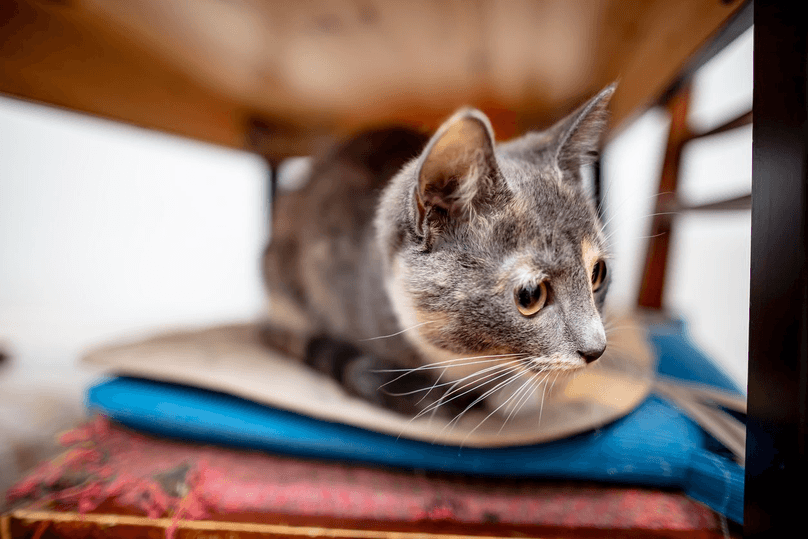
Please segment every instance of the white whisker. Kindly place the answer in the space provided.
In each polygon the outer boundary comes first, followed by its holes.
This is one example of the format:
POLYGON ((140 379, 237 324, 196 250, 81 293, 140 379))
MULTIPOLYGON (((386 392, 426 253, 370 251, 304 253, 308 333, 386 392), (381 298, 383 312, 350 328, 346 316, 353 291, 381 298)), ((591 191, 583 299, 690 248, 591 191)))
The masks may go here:
MULTIPOLYGON (((371 372, 384 373, 404 372, 408 373, 423 370, 431 370, 447 368, 445 364, 457 363, 461 361, 474 360, 489 358, 493 358, 491 361, 495 361, 498 359, 519 356, 527 356, 527 354, 519 354, 513 353, 511 354, 473 356, 461 358, 457 358, 423 365, 418 367, 412 368, 384 369, 375 369, 371 372)), ((456 366, 462 366, 479 363, 490 362, 490 361, 479 361, 481 362, 469 363, 462 363, 456 366)), ((448 365, 450 367, 456 365, 448 365)))
MULTIPOLYGON (((456 385, 469 378, 483 374, 503 366, 503 364, 497 364, 471 373, 456 381, 452 380, 445 382, 439 384, 440 379, 446 372, 445 368, 433 385, 428 388, 421 388, 407 392, 401 393, 392 393, 388 392, 387 394, 395 396, 402 396, 411 395, 423 391, 430 391, 437 387, 443 387, 447 385, 456 385)), ((522 360, 514 360, 508 363, 508 364, 517 362, 522 360)), ((380 391, 388 383, 378 388, 380 391)))
MULTIPOLYGON (((466 395, 484 387, 489 384, 496 382, 504 377, 512 375, 514 371, 514 367, 508 367, 510 368, 503 369, 495 373, 490 374, 486 376, 487 380, 481 383, 480 380, 473 381, 459 389, 456 391, 460 391, 465 388, 471 386, 470 388, 448 399, 444 400, 444 399, 449 393, 448 391, 437 403, 433 403, 432 408, 424 411, 425 412, 430 411, 433 418, 437 410, 437 409, 455 399, 466 395)), ((477 401, 475 401, 460 413, 463 414, 474 405, 477 401)))
POLYGON ((460 366, 464 367, 471 365, 501 361, 505 358, 512 359, 526 354, 505 354, 496 356, 481 356, 465 358, 459 358, 435 363, 413 368, 391 369, 378 369, 370 371, 377 373, 390 373, 401 372, 404 373, 382 385, 379 389, 387 385, 397 381, 407 375, 418 371, 444 369, 460 366), (480 361, 467 361, 469 360, 476 360, 481 358, 493 358, 480 361), (446 363, 454 363, 450 365, 443 365, 446 363), (461 361, 466 361, 465 363, 456 363, 461 361))
MULTIPOLYGON (((464 446, 467 440, 480 426, 513 398, 513 395, 507 399, 484 418, 470 431, 469 431, 461 444, 461 447, 464 446)), ((510 383, 514 379, 512 378, 506 382, 510 383)))
MULTIPOLYGON (((503 368, 499 371, 487 375, 483 378, 492 378, 485 382, 455 395, 447 400, 443 400, 448 396, 452 394, 452 388, 437 401, 417 414, 414 419, 419 417, 429 412, 433 412, 441 406, 473 391, 478 387, 482 387, 512 373, 515 368, 510 365, 502 365, 503 368)), ((456 391, 461 391, 467 387, 472 386, 480 380, 476 380, 464 385, 456 391)), ((468 406, 471 407, 481 399, 478 399, 468 406)))
MULTIPOLYGON (((532 391, 528 390, 515 402, 510 412, 499 429, 498 434, 501 433, 507 423, 516 411, 518 408, 519 410, 526 400, 532 393, 532 391)), ((534 383, 541 372, 534 372, 526 382, 517 391, 514 396, 520 392, 530 384, 530 387, 534 387, 534 383)))
POLYGON ((558 378, 562 373, 564 371, 559 371, 561 370, 557 371, 556 376, 555 376, 548 392, 548 395, 551 394, 556 382, 557 382, 558 378))
POLYGON ((650 235, 644 236, 640 236, 633 239, 641 240, 644 239, 650 239, 660 237, 665 235, 669 233, 667 232, 659 232, 661 233, 650 235))
MULTIPOLYGON (((430 423, 439 407, 455 398, 460 397, 476 389, 476 386, 444 402, 444 399, 455 389, 453 388, 465 380, 472 377, 481 375, 486 371, 495 371, 484 376, 479 380, 472 381, 456 391, 461 391, 465 388, 487 378, 496 377, 496 378, 481 383, 478 387, 484 386, 507 374, 509 371, 515 369, 512 365, 520 362, 520 360, 514 360, 506 364, 499 364, 471 374, 453 383, 453 385, 437 402, 432 404, 408 420, 408 424, 427 413, 431 412, 430 423)), ((401 435, 400 433, 397 440, 401 435)))
MULTIPOLYGON (((525 398, 520 406, 520 409, 525 405, 535 392, 541 384, 541 382, 537 380, 537 382, 532 385, 532 388, 529 393, 526 399, 525 398)), ((541 374, 539 373, 538 372, 536 377, 538 380, 538 374, 541 374)))
POLYGON ((392 334, 363 339, 360 339, 360 342, 364 342, 382 339, 393 337, 399 335, 427 324, 436 323, 433 321, 427 321, 415 325, 392 334))
MULTIPOLYGON (((625 204, 633 198, 631 197, 627 197, 619 204, 617 208, 611 212, 613 215, 602 224, 602 229, 605 229, 612 220, 619 215, 621 215, 620 211, 625 204)), ((665 191, 667 192, 662 192, 643 198, 639 200, 636 200, 632 203, 638 204, 658 197, 663 195, 674 194, 673 191, 665 191)))
POLYGON ((416 403, 416 405, 420 404, 436 387, 441 387, 452 382, 447 382, 443 384, 439 384, 442 378, 446 373, 446 369, 444 369, 438 376, 433 384, 429 389, 416 403))
POLYGON ((547 374, 539 384, 544 383, 544 387, 542 390, 542 394, 540 404, 539 416, 538 425, 541 425, 541 421, 543 413, 543 408, 546 390, 547 390, 547 385, 545 382, 553 372, 552 370, 548 370, 547 374))
MULTIPOLYGON (((520 368, 517 372, 513 373, 510 377, 496 385, 496 386, 488 390, 469 405, 446 425, 443 430, 447 427, 458 424, 463 415, 477 404, 485 399, 501 388, 511 383, 523 375, 524 371, 520 368)), ((497 410, 502 407, 501 406, 497 408, 497 410)))

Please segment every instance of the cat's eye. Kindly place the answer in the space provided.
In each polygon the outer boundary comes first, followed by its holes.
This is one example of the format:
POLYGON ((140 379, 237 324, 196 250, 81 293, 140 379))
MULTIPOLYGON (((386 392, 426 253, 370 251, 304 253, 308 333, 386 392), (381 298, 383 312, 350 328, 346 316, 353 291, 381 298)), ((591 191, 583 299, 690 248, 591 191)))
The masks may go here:
POLYGON ((535 285, 519 287, 514 290, 514 299, 517 307, 520 313, 525 316, 530 316, 535 314, 542 309, 546 302, 548 296, 547 285, 543 282, 535 285))
POLYGON ((599 260, 595 265, 593 269, 591 278, 592 282, 593 291, 597 291, 603 284, 605 280, 607 270, 605 261, 599 260))

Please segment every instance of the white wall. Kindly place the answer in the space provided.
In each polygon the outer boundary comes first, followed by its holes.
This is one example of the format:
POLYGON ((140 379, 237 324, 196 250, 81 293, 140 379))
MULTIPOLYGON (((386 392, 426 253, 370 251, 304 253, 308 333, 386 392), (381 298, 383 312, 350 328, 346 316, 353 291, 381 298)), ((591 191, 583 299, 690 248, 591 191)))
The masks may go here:
MULTIPOLYGON (((706 352, 742 387, 746 388, 747 376, 751 213, 746 212, 685 214, 676 217, 666 290, 666 308, 684 317, 697 344, 706 352)), ((669 121, 665 110, 653 109, 639 118, 605 150, 603 167, 608 218, 615 259, 610 299, 612 305, 623 307, 635 305, 645 249, 662 162, 669 121)), ((732 132, 691 143, 684 150, 679 188, 682 201, 696 204, 747 194, 751 189, 752 160, 751 125, 732 132)), ((750 29, 701 69, 695 78, 689 122, 694 128, 704 130, 717 126, 752 109, 752 33, 750 29)))
POLYGON ((9 344, 18 364, 71 366, 82 349, 102 339, 162 327, 253 318, 263 304, 258 262, 266 231, 265 203, 267 170, 261 160, 251 155, 9 98, 0 98, 0 341, 9 344))
POLYGON ((0 494, 31 465, 58 452, 53 434, 76 425, 84 417, 83 396, 98 374, 76 364, 83 350, 110 339, 125 338, 175 327, 254 318, 264 305, 258 263, 266 232, 267 170, 261 161, 253 156, 0 96, 0 346, 12 356, 7 365, 0 365, 0 494))

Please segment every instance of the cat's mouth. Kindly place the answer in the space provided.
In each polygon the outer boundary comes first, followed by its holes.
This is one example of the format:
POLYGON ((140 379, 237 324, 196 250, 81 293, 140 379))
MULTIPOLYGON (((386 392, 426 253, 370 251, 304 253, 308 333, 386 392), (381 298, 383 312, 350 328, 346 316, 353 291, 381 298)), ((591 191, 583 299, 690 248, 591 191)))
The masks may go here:
POLYGON ((579 355, 577 357, 564 354, 553 354, 549 356, 541 356, 531 357, 526 360, 526 368, 533 372, 564 371, 572 372, 580 370, 586 367, 590 362, 583 357, 579 355))

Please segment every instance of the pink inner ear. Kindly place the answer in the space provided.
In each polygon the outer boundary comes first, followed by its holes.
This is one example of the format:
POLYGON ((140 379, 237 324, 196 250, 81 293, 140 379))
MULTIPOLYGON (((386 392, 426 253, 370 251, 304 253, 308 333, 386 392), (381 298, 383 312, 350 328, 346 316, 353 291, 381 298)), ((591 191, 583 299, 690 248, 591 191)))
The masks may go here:
POLYGON ((493 157, 493 142, 486 126, 479 118, 467 116, 454 121, 443 129, 431 146, 419 172, 419 196, 425 205, 434 205, 452 211, 462 198, 461 191, 467 194, 475 192, 474 186, 461 185, 461 182, 477 182, 480 175, 489 173, 485 169, 487 156, 493 157))
POLYGON ((457 176, 440 176, 423 187, 421 196, 425 205, 437 206, 451 212, 454 205, 455 193, 458 188, 459 180, 457 176))

